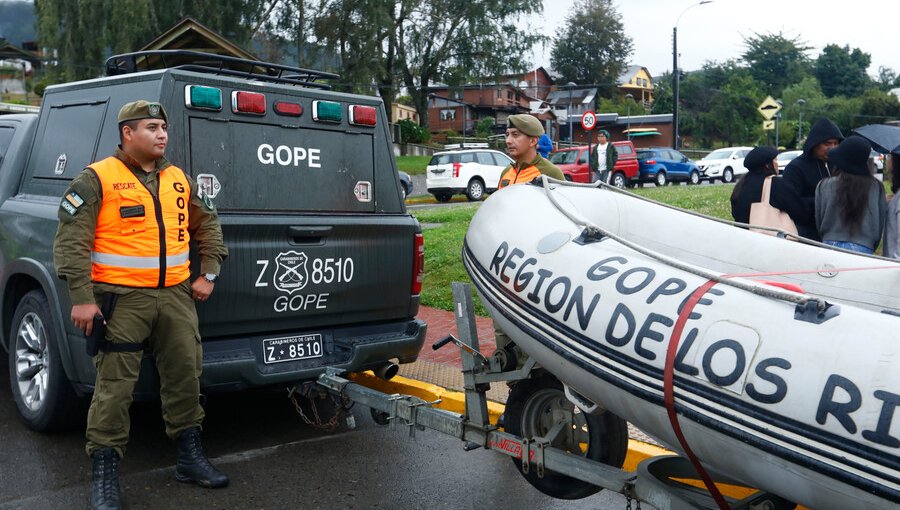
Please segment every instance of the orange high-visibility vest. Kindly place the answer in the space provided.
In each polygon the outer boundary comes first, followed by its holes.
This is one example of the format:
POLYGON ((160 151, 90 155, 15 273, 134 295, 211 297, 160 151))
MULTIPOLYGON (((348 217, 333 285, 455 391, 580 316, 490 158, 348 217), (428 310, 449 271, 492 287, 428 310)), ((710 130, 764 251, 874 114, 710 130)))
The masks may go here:
POLYGON ((155 197, 121 160, 112 156, 89 166, 99 178, 102 192, 102 201, 97 223, 92 255, 92 281, 141 288, 160 288, 177 285, 190 277, 189 256, 188 209, 190 201, 190 184, 183 171, 178 167, 170 166, 159 172, 159 197, 155 197))
POLYGON ((501 178, 497 188, 500 189, 508 185, 514 184, 527 183, 540 176, 541 173, 536 166, 532 165, 517 171, 514 165, 501 176, 501 178))

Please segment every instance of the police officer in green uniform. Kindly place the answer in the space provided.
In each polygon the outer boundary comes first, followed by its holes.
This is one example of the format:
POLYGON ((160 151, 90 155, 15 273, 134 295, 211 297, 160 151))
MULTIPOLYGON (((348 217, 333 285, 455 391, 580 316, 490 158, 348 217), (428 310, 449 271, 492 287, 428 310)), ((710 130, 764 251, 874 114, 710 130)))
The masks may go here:
POLYGON ((194 180, 163 158, 168 139, 166 113, 161 104, 140 100, 123 105, 118 115, 121 144, 113 156, 90 165, 72 181, 61 202, 53 257, 59 277, 67 282, 72 305, 71 321, 90 337, 96 324, 107 328, 100 352, 94 358, 97 374, 88 418, 86 451, 93 461, 92 509, 120 509, 118 462, 124 455, 130 427, 129 410, 145 349, 152 354, 161 380, 160 396, 167 435, 177 442, 176 480, 213 488, 226 486, 230 479, 211 465, 202 450, 199 432, 204 413, 200 403, 199 378, 203 362, 195 300, 204 302, 212 295, 222 262, 227 256, 217 212, 194 180), (199 248, 200 275, 191 282, 188 243, 193 239, 199 248))
MULTIPOLYGON (((508 116, 506 138, 507 151, 514 162, 503 170, 498 188, 502 188, 514 184, 522 184, 530 182, 541 175, 545 175, 560 180, 566 180, 563 172, 555 165, 537 153, 538 140, 545 132, 541 122, 532 115, 524 114, 508 116)), ((498 355, 506 357, 503 363, 504 369, 514 369, 521 353, 517 352, 512 341, 499 327, 495 321, 494 328, 498 355)))

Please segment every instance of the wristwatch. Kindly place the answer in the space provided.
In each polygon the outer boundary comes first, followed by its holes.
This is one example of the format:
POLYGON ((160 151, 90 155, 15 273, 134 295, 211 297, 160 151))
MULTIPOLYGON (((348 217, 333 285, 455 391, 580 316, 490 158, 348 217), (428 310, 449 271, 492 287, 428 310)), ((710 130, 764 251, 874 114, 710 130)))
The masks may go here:
POLYGON ((218 280, 218 275, 211 273, 207 273, 203 275, 204 279, 212 283, 214 283, 218 280))

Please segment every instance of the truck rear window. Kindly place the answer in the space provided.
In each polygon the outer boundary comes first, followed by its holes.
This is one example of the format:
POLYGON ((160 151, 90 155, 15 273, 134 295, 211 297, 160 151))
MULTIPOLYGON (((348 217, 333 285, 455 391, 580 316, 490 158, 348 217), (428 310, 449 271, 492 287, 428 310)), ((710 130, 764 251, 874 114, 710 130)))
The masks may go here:
POLYGON ((250 122, 220 122, 193 117, 190 121, 190 166, 192 175, 211 197, 219 210, 323 211, 354 212, 374 211, 374 203, 371 199, 371 188, 374 178, 373 136, 365 133, 347 133, 343 131, 287 127, 250 122), (369 196, 361 192, 361 183, 368 183, 369 196))

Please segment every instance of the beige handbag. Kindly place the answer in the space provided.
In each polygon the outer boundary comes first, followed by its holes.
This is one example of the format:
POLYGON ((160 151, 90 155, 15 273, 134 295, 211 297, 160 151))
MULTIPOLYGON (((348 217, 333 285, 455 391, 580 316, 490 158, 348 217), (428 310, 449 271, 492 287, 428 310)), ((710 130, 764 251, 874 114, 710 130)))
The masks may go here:
MULTIPOLYGON (((796 226, 788 214, 770 205, 770 195, 772 180, 773 176, 769 176, 764 181, 762 188, 761 201, 751 204, 749 222, 752 225, 772 228, 795 235, 796 236, 798 233, 796 226)), ((773 230, 756 229, 751 227, 750 230, 776 236, 777 232, 773 230)))

